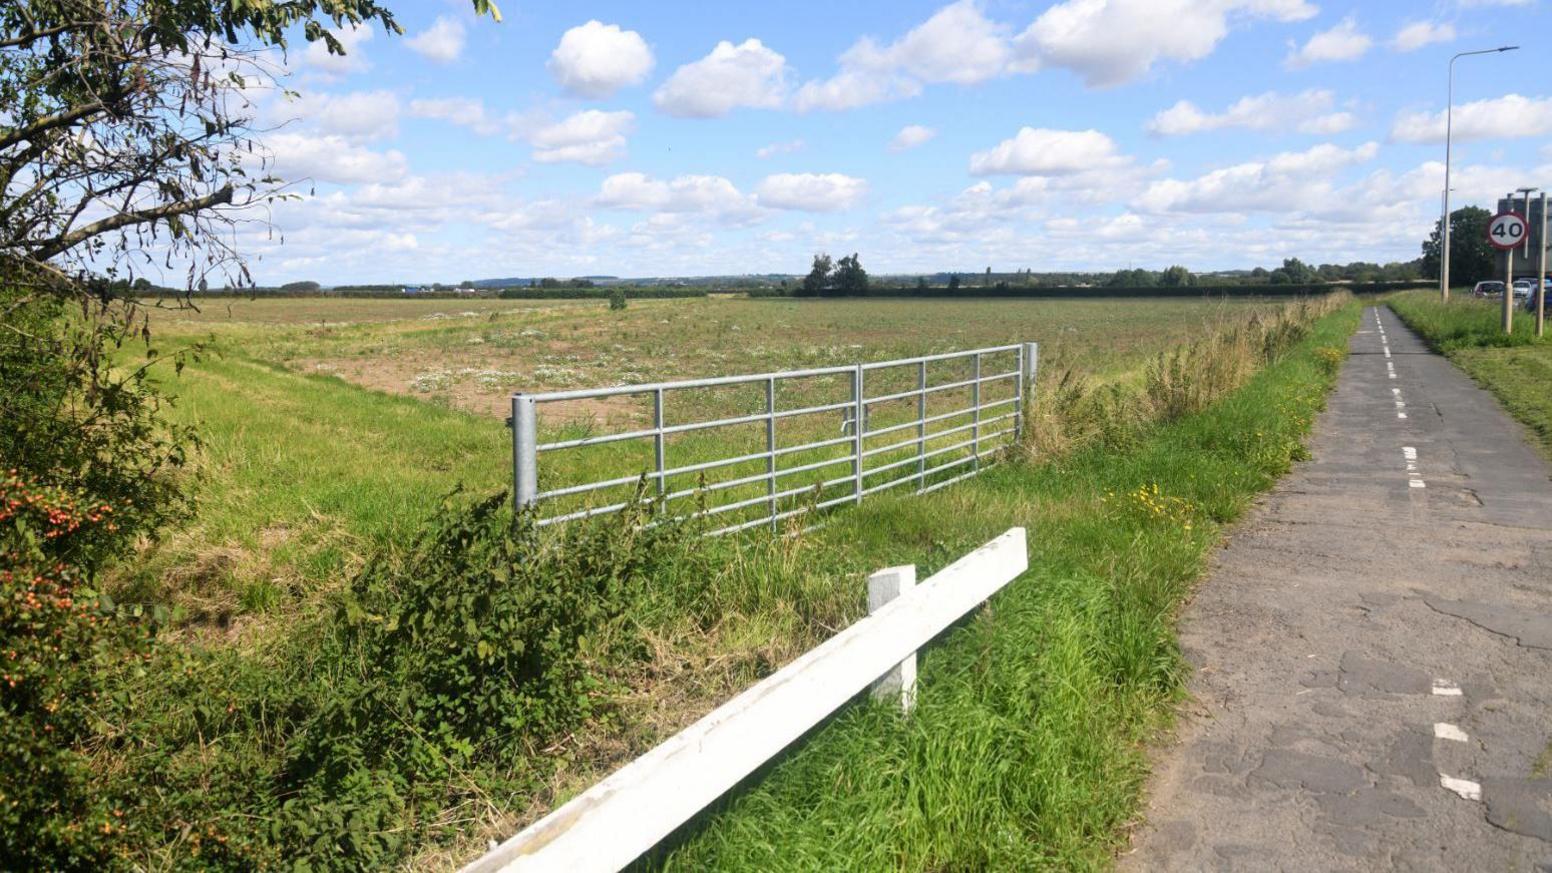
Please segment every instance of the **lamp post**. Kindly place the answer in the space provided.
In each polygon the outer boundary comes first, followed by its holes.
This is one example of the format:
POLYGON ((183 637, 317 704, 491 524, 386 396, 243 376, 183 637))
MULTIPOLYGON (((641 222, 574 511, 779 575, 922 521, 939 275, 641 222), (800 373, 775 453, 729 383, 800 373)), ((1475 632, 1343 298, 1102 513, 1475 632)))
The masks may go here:
POLYGON ((1458 53, 1451 57, 1448 68, 1447 117, 1445 175, 1441 221, 1440 286, 1441 299, 1446 303, 1449 299, 1450 231, 1449 197, 1450 185, 1452 120, 1453 94, 1453 71, 1455 60, 1465 56, 1498 53, 1517 50, 1519 46, 1504 46, 1498 48, 1463 52, 1458 53))

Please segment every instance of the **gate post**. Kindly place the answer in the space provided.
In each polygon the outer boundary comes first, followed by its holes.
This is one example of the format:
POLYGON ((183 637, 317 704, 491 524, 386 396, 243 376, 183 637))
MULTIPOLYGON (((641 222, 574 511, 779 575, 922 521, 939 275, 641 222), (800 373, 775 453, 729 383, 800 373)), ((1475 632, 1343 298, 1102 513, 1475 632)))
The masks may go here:
POLYGON ((532 506, 536 502, 538 490, 537 481, 537 446, 536 405, 532 398, 520 393, 512 395, 514 483, 513 499, 515 513, 532 506))

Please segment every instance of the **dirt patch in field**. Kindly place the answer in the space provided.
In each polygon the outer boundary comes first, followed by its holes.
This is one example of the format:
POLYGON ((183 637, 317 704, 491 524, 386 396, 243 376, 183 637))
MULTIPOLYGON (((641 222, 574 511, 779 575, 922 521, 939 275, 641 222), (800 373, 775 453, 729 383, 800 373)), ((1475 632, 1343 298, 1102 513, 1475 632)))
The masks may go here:
MULTIPOLYGON (((501 362, 478 357, 459 367, 448 367, 444 356, 411 353, 390 358, 302 359, 291 364, 298 372, 334 376, 365 388, 419 399, 468 412, 505 419, 510 414, 512 393, 518 390, 543 391, 580 387, 572 384, 546 384, 541 375, 531 376, 500 368, 501 362)), ((618 397, 569 401, 547 407, 551 420, 589 422, 602 424, 641 423, 651 419, 644 399, 618 397)))

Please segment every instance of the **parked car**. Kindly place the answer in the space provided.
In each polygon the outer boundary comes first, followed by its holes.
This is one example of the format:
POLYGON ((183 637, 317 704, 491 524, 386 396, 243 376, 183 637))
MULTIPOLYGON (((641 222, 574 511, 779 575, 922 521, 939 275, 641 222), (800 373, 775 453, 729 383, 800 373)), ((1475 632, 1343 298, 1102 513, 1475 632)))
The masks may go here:
MULTIPOLYGON (((1552 277, 1543 277, 1542 295, 1545 299, 1544 307, 1552 309, 1552 277)), ((1536 294, 1527 294, 1524 299, 1524 306, 1527 312, 1534 312, 1537 307, 1536 294)))
POLYGON ((1514 280, 1512 289, 1514 300, 1529 299, 1535 286, 1534 279, 1522 278, 1514 280))
POLYGON ((1472 291, 1473 297, 1482 298, 1497 297, 1503 294, 1504 290, 1504 283, 1500 281, 1489 280, 1477 282, 1472 291))

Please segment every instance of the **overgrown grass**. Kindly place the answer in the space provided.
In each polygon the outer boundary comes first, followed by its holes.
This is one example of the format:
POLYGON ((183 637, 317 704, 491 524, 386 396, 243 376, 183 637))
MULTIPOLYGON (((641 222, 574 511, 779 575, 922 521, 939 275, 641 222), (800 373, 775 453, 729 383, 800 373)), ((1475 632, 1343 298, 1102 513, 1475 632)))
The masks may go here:
MULTIPOLYGON (((505 443, 499 423, 442 409, 424 440, 466 447, 449 471, 415 466, 425 405, 238 359, 209 363, 196 403, 223 421, 221 482, 242 482, 218 516, 299 518, 302 530, 337 530, 339 554, 316 572, 355 577, 313 590, 252 646, 183 635, 103 709, 97 768, 126 815, 116 854, 127 866, 241 868, 305 861, 316 868, 441 867, 465 860, 490 836, 509 832, 862 615, 867 571, 911 560, 927 574, 1016 523, 1030 528, 1033 570, 926 653, 920 709, 908 722, 877 706, 853 707, 656 862, 675 869, 1102 867, 1132 811, 1144 769, 1139 742, 1162 724, 1180 675, 1170 618, 1225 524, 1289 465, 1334 373, 1330 354, 1357 322, 1355 307, 1312 323, 1316 308, 1214 333, 1155 361, 1157 375, 1115 387, 1071 375, 1063 444, 925 498, 883 498, 839 515, 818 533, 778 538, 637 537, 628 519, 581 526, 564 542, 507 539, 499 510, 454 507, 418 534, 408 524, 452 474, 478 479, 489 436, 505 443), (1218 373, 1210 391, 1185 384, 1196 366, 1218 373), (358 433, 376 422, 379 433, 364 447, 358 433), (302 468, 286 467, 291 451, 307 452, 302 468), (330 524, 306 525, 306 511, 330 524)), ((267 528, 224 528, 234 542, 255 534, 258 555, 276 547, 267 528)), ((144 575, 129 595, 172 597, 188 578, 159 589, 144 575)))
POLYGON ((1443 354, 1497 397, 1508 412, 1530 429, 1541 452, 1552 460, 1552 336, 1537 338, 1534 334, 1534 316, 1517 309, 1511 335, 1502 333, 1500 303, 1459 297, 1444 305, 1428 292, 1407 292, 1389 297, 1390 307, 1433 348, 1443 354))
POLYGON ((928 572, 1011 525, 1027 525, 1031 539, 1031 569, 925 654, 917 711, 907 720, 886 706, 852 706, 654 862, 673 870, 868 869, 1093 869, 1107 866, 1135 809, 1146 769, 1141 743, 1166 720, 1182 674, 1173 628, 1174 614, 1227 523, 1303 454, 1302 441, 1336 374, 1318 350, 1342 346, 1357 322, 1356 306, 1317 322, 1309 336, 1238 391, 1204 410, 1144 434, 1124 453, 1099 443, 1045 466, 1006 465, 938 501, 895 500, 863 508, 826 533, 868 566, 915 561, 928 572))

